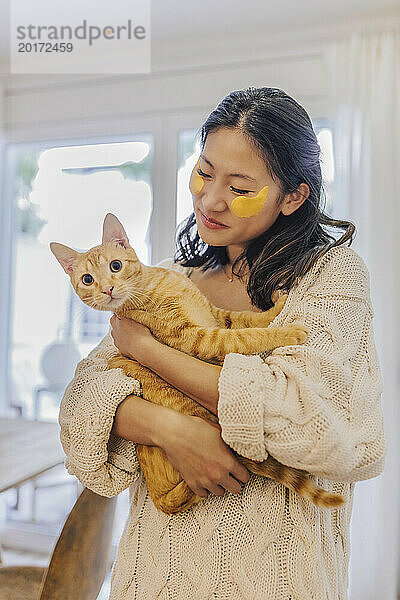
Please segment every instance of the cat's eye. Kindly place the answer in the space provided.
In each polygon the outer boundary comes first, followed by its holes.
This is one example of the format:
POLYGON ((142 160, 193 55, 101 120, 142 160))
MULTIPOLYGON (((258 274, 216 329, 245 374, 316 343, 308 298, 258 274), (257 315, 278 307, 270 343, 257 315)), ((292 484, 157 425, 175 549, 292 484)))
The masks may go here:
POLYGON ((87 273, 82 276, 82 282, 86 285, 91 285, 93 282, 94 281, 92 276, 91 275, 87 273))
POLYGON ((122 264, 120 260, 112 260, 110 264, 110 268, 112 272, 117 272, 121 270, 122 266, 122 264))

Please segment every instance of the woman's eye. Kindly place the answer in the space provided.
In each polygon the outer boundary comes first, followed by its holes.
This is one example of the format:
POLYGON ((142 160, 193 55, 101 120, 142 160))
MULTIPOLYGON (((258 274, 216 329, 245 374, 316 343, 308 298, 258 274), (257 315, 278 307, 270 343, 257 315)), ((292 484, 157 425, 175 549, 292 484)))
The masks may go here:
MULTIPOLYGON (((253 192, 250 190, 243 190, 235 188, 232 186, 230 186, 230 189, 234 192, 240 194, 245 194, 253 192)), ((197 171, 198 174, 202 177, 207 178, 211 178, 211 176, 205 173, 200 169, 202 168, 198 168, 197 171)))
POLYGON ((198 167, 197 172, 198 174, 203 177, 210 178, 211 176, 206 174, 199 168, 198 167))
POLYGON ((246 194, 252 192, 249 190, 243 190, 235 188, 232 186, 230 186, 230 189, 234 192, 240 194, 246 194))
MULTIPOLYGON (((235 192, 235 194, 250 194, 251 192, 251 190, 239 190, 231 185, 231 188, 232 192, 235 192)), ((210 178, 211 176, 212 175, 208 175, 201 170, 200 167, 197 169, 197 173, 202 177, 205 177, 210 178)))
POLYGON ((110 268, 112 272, 117 272, 122 269, 122 264, 120 260, 112 260, 110 264, 110 268))
POLYGON ((94 281, 92 276, 89 274, 84 274, 82 277, 82 282, 86 285, 91 285, 93 282, 94 281))

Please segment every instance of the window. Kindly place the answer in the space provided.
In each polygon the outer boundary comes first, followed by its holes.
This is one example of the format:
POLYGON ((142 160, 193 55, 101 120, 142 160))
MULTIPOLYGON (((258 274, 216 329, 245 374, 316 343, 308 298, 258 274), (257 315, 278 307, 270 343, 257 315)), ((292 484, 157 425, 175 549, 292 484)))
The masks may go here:
POLYGON ((331 217, 340 219, 341 215, 335 215, 335 208, 333 200, 333 189, 335 169, 334 168, 334 163, 333 140, 332 131, 329 125, 323 121, 319 122, 314 122, 314 127, 321 150, 320 160, 322 173, 323 185, 326 197, 326 203, 323 211, 331 217))
POLYGON ((82 252, 101 243, 102 224, 106 212, 112 212, 121 220, 139 257, 144 263, 149 264, 150 249, 147 234, 152 207, 151 168, 153 145, 151 136, 143 136, 132 141, 51 147, 15 146, 9 150, 10 171, 14 173, 15 189, 13 201, 13 280, 10 343, 10 360, 12 403, 21 407, 25 417, 56 419, 60 399, 67 383, 72 379, 77 360, 86 355, 108 330, 111 313, 98 311, 86 306, 75 293, 67 276, 49 249, 49 241, 57 241, 82 252), (57 346, 58 360, 49 365, 44 364, 54 353, 46 351, 57 346))

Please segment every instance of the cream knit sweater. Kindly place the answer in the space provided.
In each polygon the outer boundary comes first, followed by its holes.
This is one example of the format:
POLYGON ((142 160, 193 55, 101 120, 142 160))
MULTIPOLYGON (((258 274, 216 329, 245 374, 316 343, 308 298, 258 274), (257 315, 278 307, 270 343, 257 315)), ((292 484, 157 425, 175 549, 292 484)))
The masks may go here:
MULTIPOLYGON (((126 395, 140 392, 138 382, 124 375, 121 369, 107 370, 107 358, 118 352, 109 333, 77 367, 75 376, 66 389, 60 408, 61 441, 66 454, 66 468, 86 486, 101 495, 113 497, 131 485, 132 502, 113 570, 111 600, 346 600, 348 587, 349 529, 355 482, 377 476, 383 471, 385 451, 384 425, 380 401, 382 385, 373 332, 368 270, 359 255, 346 245, 330 249, 291 290, 284 308, 270 326, 282 325, 302 320, 311 331, 305 344, 280 347, 267 354, 248 356, 234 353, 227 355, 220 375, 218 413, 224 441, 238 453, 261 461, 270 453, 282 463, 308 471, 316 482, 326 489, 342 494, 347 501, 339 510, 320 509, 272 480, 252 474, 238 495, 227 491, 220 497, 212 494, 186 512, 171 516, 157 511, 150 498, 135 452, 135 444, 110 433, 116 408, 126 395)), ((191 271, 170 262, 170 266, 190 276, 191 271)))

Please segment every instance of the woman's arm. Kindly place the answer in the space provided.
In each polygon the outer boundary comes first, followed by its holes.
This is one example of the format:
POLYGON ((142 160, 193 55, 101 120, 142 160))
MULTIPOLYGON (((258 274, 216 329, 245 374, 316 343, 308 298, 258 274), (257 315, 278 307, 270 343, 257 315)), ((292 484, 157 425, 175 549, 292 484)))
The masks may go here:
POLYGON ((367 269, 358 255, 320 271, 320 276, 304 295, 298 295, 278 322, 281 326, 301 319, 309 329, 309 336, 304 344, 277 348, 263 360, 260 356, 249 356, 233 353, 226 356, 219 382, 218 416, 223 440, 241 455, 257 460, 265 460, 270 453, 279 462, 335 481, 352 482, 375 477, 381 473, 384 465, 385 441, 383 417, 380 400, 382 389, 381 375, 374 341, 367 269))
POLYGON ((135 360, 155 373, 189 397, 198 402, 217 416, 218 390, 218 383, 221 367, 198 359, 161 343, 152 336, 150 330, 145 326, 133 320, 113 315, 110 320, 112 330, 111 334, 115 344, 123 355, 135 360))
POLYGON ((163 431, 166 427, 171 419, 175 418, 176 412, 169 408, 154 404, 142 398, 132 394, 126 397, 119 405, 116 411, 113 426, 110 432, 127 440, 140 444, 151 446, 160 446, 164 440, 163 431))
POLYGON ((218 416, 217 408, 218 400, 218 381, 222 367, 217 365, 211 364, 186 354, 159 342, 153 338, 154 342, 150 342, 148 348, 143 364, 169 383, 191 398, 199 403, 213 413, 218 416))
POLYGON ((125 375, 121 369, 108 369, 108 359, 119 353, 114 345, 111 337, 108 333, 88 356, 78 363, 74 377, 67 387, 61 401, 59 417, 60 431, 60 438, 66 457, 65 465, 69 473, 76 476, 84 485, 100 495, 109 496, 117 495, 132 484, 139 475, 140 466, 136 454, 135 443, 122 438, 111 431, 116 410, 120 403, 130 394, 140 395, 141 391, 140 383, 134 379, 125 375))
POLYGON ((136 443, 161 447, 169 459, 195 493, 205 497, 208 491, 221 496, 225 489, 238 494, 242 482, 247 482, 250 476, 247 470, 236 458, 221 438, 219 426, 204 419, 181 414, 169 408, 153 404, 136 395, 140 392, 140 384, 135 379, 125 376, 121 369, 108 369, 108 358, 116 354, 117 350, 111 340, 108 334, 89 355, 78 364, 74 378, 65 391, 60 410, 61 441, 67 457, 65 465, 70 474, 75 475, 86 487, 103 496, 115 496, 135 482, 141 470, 136 453, 136 443))
POLYGON ((221 497, 227 489, 232 493, 240 493, 241 483, 249 481, 250 473, 236 458, 221 438, 219 425, 200 418, 182 414, 169 408, 156 405, 131 394, 118 407, 114 421, 113 432, 136 443, 161 447, 172 464, 180 473, 193 492, 204 498, 209 491, 221 497))

